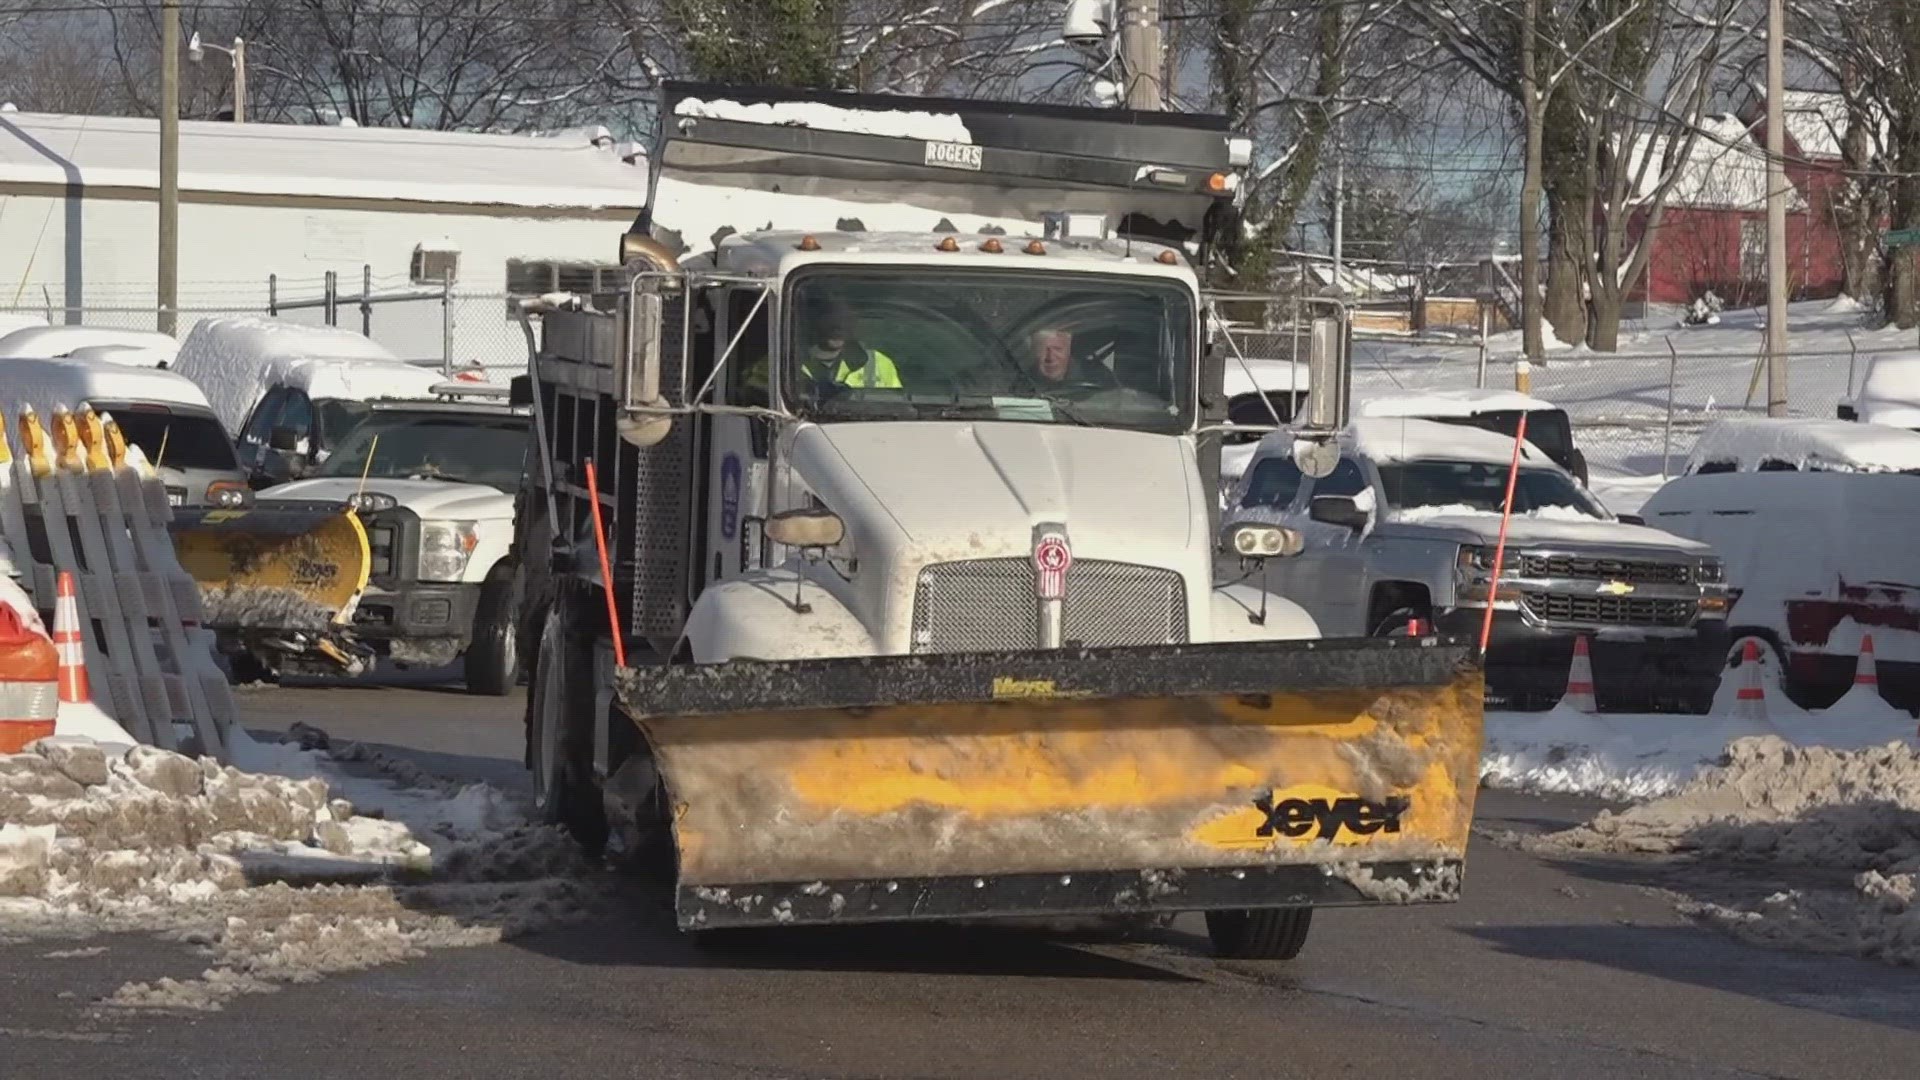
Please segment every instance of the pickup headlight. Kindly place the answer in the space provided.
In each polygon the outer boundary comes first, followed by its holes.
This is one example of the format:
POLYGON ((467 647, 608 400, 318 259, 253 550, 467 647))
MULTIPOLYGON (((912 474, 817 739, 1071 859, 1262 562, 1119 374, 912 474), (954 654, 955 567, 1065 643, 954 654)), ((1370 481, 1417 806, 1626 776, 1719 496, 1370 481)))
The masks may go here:
POLYGON ((478 541, 477 523, 472 521, 425 521, 422 527, 417 573, 419 580, 437 582, 456 582, 460 580, 478 541))
POLYGON ((236 508, 248 505, 252 500, 250 491, 244 484, 232 481, 218 480, 211 483, 205 491, 205 502, 209 505, 221 508, 236 508))
POLYGON ((1705 559, 1700 562, 1697 569, 1697 583, 1702 584, 1723 584, 1725 580, 1724 564, 1719 559, 1705 559))
MULTIPOLYGON (((1468 576, 1487 576, 1491 574, 1495 559, 1495 548, 1489 547, 1462 546, 1458 558, 1459 569, 1468 576)), ((1519 562, 1518 551, 1509 547, 1503 554, 1501 572, 1503 577, 1519 575, 1519 562)))
POLYGON ((395 508, 398 504, 397 498, 389 494, 374 492, 360 492, 347 499, 353 509, 363 514, 395 508))

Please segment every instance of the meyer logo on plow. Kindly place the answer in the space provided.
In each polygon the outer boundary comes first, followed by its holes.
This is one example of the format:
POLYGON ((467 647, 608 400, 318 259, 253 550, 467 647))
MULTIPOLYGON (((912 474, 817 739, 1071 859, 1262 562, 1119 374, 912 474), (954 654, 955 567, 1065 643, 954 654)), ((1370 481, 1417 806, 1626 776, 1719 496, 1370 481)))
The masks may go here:
POLYGON ((1411 800, 1404 796, 1392 796, 1379 803, 1353 797, 1331 799, 1288 798, 1276 801, 1271 790, 1253 799, 1253 806, 1266 816, 1264 822, 1256 828, 1256 836, 1263 838, 1280 837, 1299 839, 1314 833, 1314 839, 1332 841, 1344 829, 1358 835, 1400 832, 1402 815, 1410 808, 1411 800))

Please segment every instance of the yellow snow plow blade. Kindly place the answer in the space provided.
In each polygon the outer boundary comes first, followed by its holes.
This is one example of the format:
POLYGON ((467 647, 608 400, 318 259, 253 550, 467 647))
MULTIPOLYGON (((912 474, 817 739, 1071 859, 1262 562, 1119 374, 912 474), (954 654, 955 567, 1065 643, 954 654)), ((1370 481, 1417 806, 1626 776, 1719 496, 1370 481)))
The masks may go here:
POLYGON ((275 506, 270 504, 238 509, 178 509, 169 528, 182 566, 198 583, 209 628, 317 635, 345 626, 369 578, 371 560, 366 532, 356 514, 346 506, 275 506))
POLYGON ((677 916, 682 927, 1445 901, 1457 899, 1477 785, 1484 679, 1463 645, 1385 639, 920 656, 630 669, 622 674, 621 700, 649 740, 671 809, 678 859, 677 916))

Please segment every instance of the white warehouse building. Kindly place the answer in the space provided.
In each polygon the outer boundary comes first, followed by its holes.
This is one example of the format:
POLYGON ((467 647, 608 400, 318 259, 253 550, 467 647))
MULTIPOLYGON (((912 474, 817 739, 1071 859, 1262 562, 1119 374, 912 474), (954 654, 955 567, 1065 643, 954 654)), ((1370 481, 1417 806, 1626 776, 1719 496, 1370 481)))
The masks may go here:
MULTIPOLYGON (((358 297, 369 277, 374 295, 437 293, 447 272, 453 279, 449 320, 437 297, 374 305, 364 317, 374 339, 405 359, 440 359, 450 323, 454 362, 524 363, 524 342, 505 297, 593 289, 645 202, 648 168, 638 149, 618 146, 604 128, 588 127, 538 137, 397 129, 182 121, 179 139, 178 337, 206 314, 267 311, 276 298, 284 317, 312 325, 325 321, 323 309, 285 306, 322 297, 329 271, 337 279, 337 326, 358 331, 364 324, 358 297)), ((155 328, 159 125, 155 119, 0 112, 0 319, 155 328)))

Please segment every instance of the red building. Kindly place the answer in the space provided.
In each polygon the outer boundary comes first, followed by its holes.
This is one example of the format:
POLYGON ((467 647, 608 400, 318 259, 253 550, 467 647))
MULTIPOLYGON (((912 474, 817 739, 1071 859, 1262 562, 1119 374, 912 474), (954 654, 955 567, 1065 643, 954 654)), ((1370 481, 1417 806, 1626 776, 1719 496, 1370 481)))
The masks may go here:
MULTIPOLYGON (((1712 291, 1730 308, 1764 304, 1766 292, 1766 235, 1765 100, 1757 97, 1738 115, 1715 116, 1703 122, 1704 131, 1670 193, 1644 279, 1632 296, 1652 303, 1686 305, 1712 291)), ((1844 285, 1840 243, 1831 204, 1836 189, 1842 181, 1838 132, 1845 116, 1837 94, 1791 90, 1784 95, 1787 177, 1794 190, 1787 213, 1789 288, 1793 300, 1837 297, 1844 285)), ((1638 212, 1629 229, 1637 237, 1644 229, 1646 211, 1638 212)))

